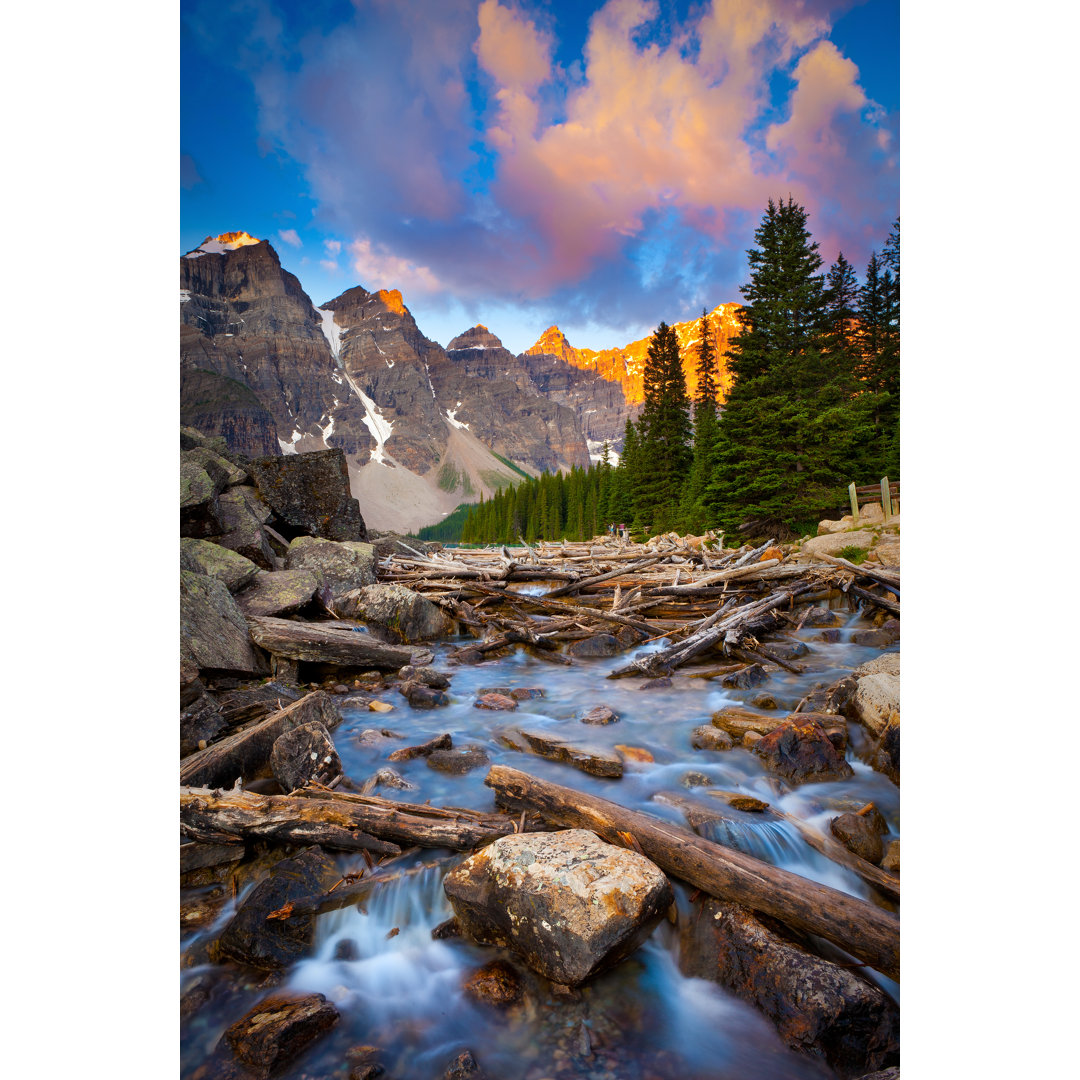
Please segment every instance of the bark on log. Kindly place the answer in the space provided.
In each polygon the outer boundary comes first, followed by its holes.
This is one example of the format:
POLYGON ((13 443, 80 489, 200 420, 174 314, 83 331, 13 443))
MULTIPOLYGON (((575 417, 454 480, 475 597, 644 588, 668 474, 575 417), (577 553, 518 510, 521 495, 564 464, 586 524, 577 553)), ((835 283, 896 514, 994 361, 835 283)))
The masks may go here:
POLYGON ((330 730, 341 723, 342 718, 331 697, 323 691, 314 691, 254 725, 231 735, 183 759, 180 768, 180 783, 189 786, 231 786, 238 777, 244 780, 252 779, 268 767, 273 744, 280 735, 302 724, 319 721, 330 730))
POLYGON ((268 617, 253 617, 248 619, 251 635, 257 644, 272 654, 300 661, 336 664, 342 666, 359 666, 384 670, 397 670, 406 665, 425 666, 432 662, 433 654, 427 649, 396 646, 381 643, 367 634, 336 624, 311 623, 268 617))
POLYGON ((394 801, 371 796, 304 788, 289 797, 311 802, 324 802, 345 808, 357 825, 374 835, 405 845, 458 850, 469 850, 515 832, 515 819, 504 814, 483 813, 456 808, 444 808, 394 801))
POLYGON ((380 854, 401 854, 397 844, 379 839, 363 831, 357 814, 339 806, 327 806, 293 796, 268 796, 240 790, 222 792, 204 788, 180 788, 180 825, 182 834, 192 839, 218 843, 224 838, 290 843, 317 844, 325 848, 344 851, 366 850, 380 854))
POLYGON ((687 830, 638 811, 628 810, 608 800, 581 793, 504 766, 493 766, 484 782, 495 790, 497 803, 513 811, 537 809, 547 821, 566 827, 590 829, 607 842, 627 846, 619 832, 630 833, 646 856, 669 873, 718 898, 733 901, 773 917, 799 929, 822 936, 891 978, 899 978, 899 919, 870 904, 769 865, 743 853, 712 843, 687 830))
POLYGON ((900 617, 900 604, 852 584, 848 588, 848 592, 863 601, 878 607, 895 616, 900 617))
MULTIPOLYGON (((555 611, 629 626, 651 635, 662 634, 664 629, 649 623, 593 608, 580 607, 540 597, 527 596, 523 594, 514 594, 513 598, 516 603, 535 606, 555 611)), ((477 587, 487 591, 482 585, 477 587)))
POLYGON ((590 577, 587 577, 560 587, 545 594, 548 599, 575 592, 587 586, 593 585, 632 573, 662 561, 667 556, 657 555, 626 566, 590 577))

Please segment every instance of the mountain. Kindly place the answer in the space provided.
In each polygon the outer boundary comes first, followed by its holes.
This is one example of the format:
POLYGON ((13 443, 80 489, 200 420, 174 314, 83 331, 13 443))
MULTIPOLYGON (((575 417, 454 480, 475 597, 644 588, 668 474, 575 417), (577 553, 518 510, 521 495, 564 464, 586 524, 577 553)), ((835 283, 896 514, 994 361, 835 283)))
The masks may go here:
POLYGON ((573 410, 544 398, 514 366, 517 360, 497 343, 491 347, 496 370, 476 379, 469 347, 450 353, 421 333, 397 289, 371 292, 357 285, 317 309, 293 275, 284 270, 271 244, 239 232, 210 237, 180 259, 181 417, 208 434, 223 434, 231 449, 252 456, 340 447, 346 453, 353 490, 373 528, 412 529, 436 520, 462 502, 489 495, 526 475, 587 463, 588 453, 581 426, 573 410))

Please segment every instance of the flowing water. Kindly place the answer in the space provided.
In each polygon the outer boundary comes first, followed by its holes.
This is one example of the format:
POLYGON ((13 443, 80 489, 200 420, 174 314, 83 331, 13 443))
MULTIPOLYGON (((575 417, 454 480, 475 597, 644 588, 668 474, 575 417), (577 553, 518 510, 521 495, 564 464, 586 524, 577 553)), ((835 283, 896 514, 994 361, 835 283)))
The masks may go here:
MULTIPOLYGON (((427 868, 375 888, 363 903, 318 917, 314 951, 272 988, 323 993, 342 1013, 337 1026, 282 1074, 285 1078, 347 1077, 346 1049, 357 1044, 378 1045, 387 1077, 409 1080, 441 1078, 448 1062, 468 1046, 492 1080, 716 1078, 720 1080, 800 1080, 829 1074, 819 1065, 787 1050, 765 1017, 714 983, 680 974, 678 933, 663 921, 635 955, 567 1000, 556 996, 549 983, 526 971, 526 1001, 503 1014, 474 1003, 462 993, 463 978, 504 951, 430 936, 433 928, 453 914, 440 886, 450 864, 446 852, 424 851, 403 862, 427 868)), ((726 690, 716 681, 675 677, 671 687, 641 689, 644 679, 605 680, 607 672, 665 644, 661 640, 609 659, 576 659, 572 667, 557 667, 521 651, 474 666, 447 666, 447 644, 436 645, 436 667, 452 673, 451 706, 427 711, 414 710, 398 694, 383 694, 395 707, 385 715, 346 707, 334 738, 347 775, 359 783, 383 766, 389 750, 450 732, 455 747, 482 747, 493 763, 505 764, 685 825, 682 809, 661 800, 667 792, 717 815, 698 827, 702 835, 844 892, 870 899, 870 891, 857 876, 815 852, 790 823, 734 810, 704 792, 706 786, 755 796, 825 832, 834 815, 874 800, 891 828, 885 842, 899 835, 899 791, 858 757, 868 744, 850 724, 852 778, 792 787, 769 774, 748 750, 702 751, 690 747, 691 731, 724 705, 745 705, 755 691, 726 690), (572 767, 510 750, 498 738, 523 726, 609 749, 619 744, 648 750, 653 763, 627 763, 621 780, 592 777, 572 767), (516 712, 492 712, 472 707, 481 688, 542 687, 545 696, 520 702, 516 712), (405 737, 392 745, 364 746, 356 738, 368 728, 387 728, 405 737), (578 718, 601 703, 614 709, 621 720, 605 726, 583 726, 578 718)), ((852 645, 850 634, 860 617, 850 615, 837 643, 824 643, 812 628, 797 633, 812 651, 797 661, 808 669, 801 676, 776 671, 765 686, 784 715, 817 683, 830 683, 881 651, 852 645)), ((224 1030, 271 991, 255 979, 218 988, 183 1028, 183 1075, 192 1075, 224 1030)), ((459 777, 435 771, 422 758, 394 766, 415 790, 377 789, 382 797, 490 811, 494 806, 484 767, 459 777)), ((214 971, 205 961, 205 945, 236 909, 233 901, 212 926, 183 938, 183 989, 214 971)), ((342 871, 363 865, 356 856, 338 856, 342 871)), ((867 971, 887 992, 897 997, 897 984, 867 971)), ((687 890, 676 884, 680 913, 689 910, 687 890)))

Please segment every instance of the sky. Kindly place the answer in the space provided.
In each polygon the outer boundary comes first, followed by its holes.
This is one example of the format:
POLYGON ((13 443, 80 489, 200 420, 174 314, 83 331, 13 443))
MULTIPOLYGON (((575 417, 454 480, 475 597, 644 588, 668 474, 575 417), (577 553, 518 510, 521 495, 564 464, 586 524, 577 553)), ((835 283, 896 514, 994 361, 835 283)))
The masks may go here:
POLYGON ((317 305, 356 285, 400 289, 422 332, 441 343, 481 321, 518 353, 555 322, 577 347, 616 347, 741 296, 753 234, 769 198, 792 197, 804 206, 827 268, 840 250, 860 272, 899 214, 899 0, 607 0, 353 0, 181 0, 180 253, 193 249, 208 235, 242 229, 271 243, 317 305))

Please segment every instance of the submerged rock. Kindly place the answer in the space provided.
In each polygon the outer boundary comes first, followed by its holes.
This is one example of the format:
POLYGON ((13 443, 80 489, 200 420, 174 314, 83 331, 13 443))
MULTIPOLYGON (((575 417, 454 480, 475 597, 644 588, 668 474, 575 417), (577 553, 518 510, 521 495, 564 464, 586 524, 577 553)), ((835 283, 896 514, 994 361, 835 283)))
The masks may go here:
POLYGON ((483 766, 489 764, 490 760, 484 749, 474 748, 439 750, 433 752, 427 756, 427 765, 431 768, 454 774, 461 774, 483 766))
POLYGON ((855 1077, 899 1059, 899 1013, 896 1004, 879 988, 850 969, 815 956, 794 939, 783 934, 779 923, 764 919, 736 905, 706 897, 683 925, 679 964, 684 974, 712 979, 761 1010, 774 1024, 788 1046, 827 1063, 840 1077, 855 1077))
POLYGON ((535 971, 556 982, 575 987, 624 958, 641 943, 672 902, 672 889, 663 872, 642 855, 607 844, 583 829, 551 833, 529 833, 503 837, 468 859, 445 877, 444 888, 463 932, 479 942, 507 946, 535 971))
POLYGON ((399 691, 414 709, 430 709, 450 705, 450 697, 443 691, 418 682, 405 682, 398 687, 399 691))
POLYGON ((481 697, 492 694, 508 697, 515 701, 521 701, 535 699, 544 697, 544 689, 537 687, 484 687, 477 689, 476 693, 481 697))
POLYGON ((817 722, 799 723, 789 720, 756 742, 753 749, 769 770, 793 782, 824 781, 847 778, 853 774, 852 768, 837 751, 824 729, 817 722))
POLYGON ((518 703, 515 699, 507 695, 489 692, 479 697, 474 703, 474 708, 498 711, 513 711, 517 709, 518 703))
POLYGON ((223 1037, 239 1061, 258 1077, 265 1078, 280 1070, 337 1023, 339 1016, 337 1009, 321 994, 297 995, 276 994, 263 1000, 236 1023, 226 1030, 223 1037))
POLYGON ((477 969, 467 976, 463 984, 463 988, 466 996, 476 1001, 502 1009, 508 1008, 522 999, 524 995, 524 988, 521 977, 515 968, 504 960, 494 960, 477 969))
POLYGON ((607 706, 602 705, 594 707, 581 718, 582 723, 593 725, 607 725, 618 721, 620 716, 607 706))
POLYGON ((592 775, 604 777, 619 778, 623 773, 623 763, 620 757, 601 747, 591 747, 574 743, 557 736, 536 730, 522 730, 517 733, 523 738, 533 752, 545 757, 572 765, 592 775))
POLYGON ((452 739, 450 733, 443 733, 422 744, 397 750, 390 754, 388 760, 394 762, 408 761, 420 757, 425 757, 438 750, 448 750, 452 748, 452 739))

